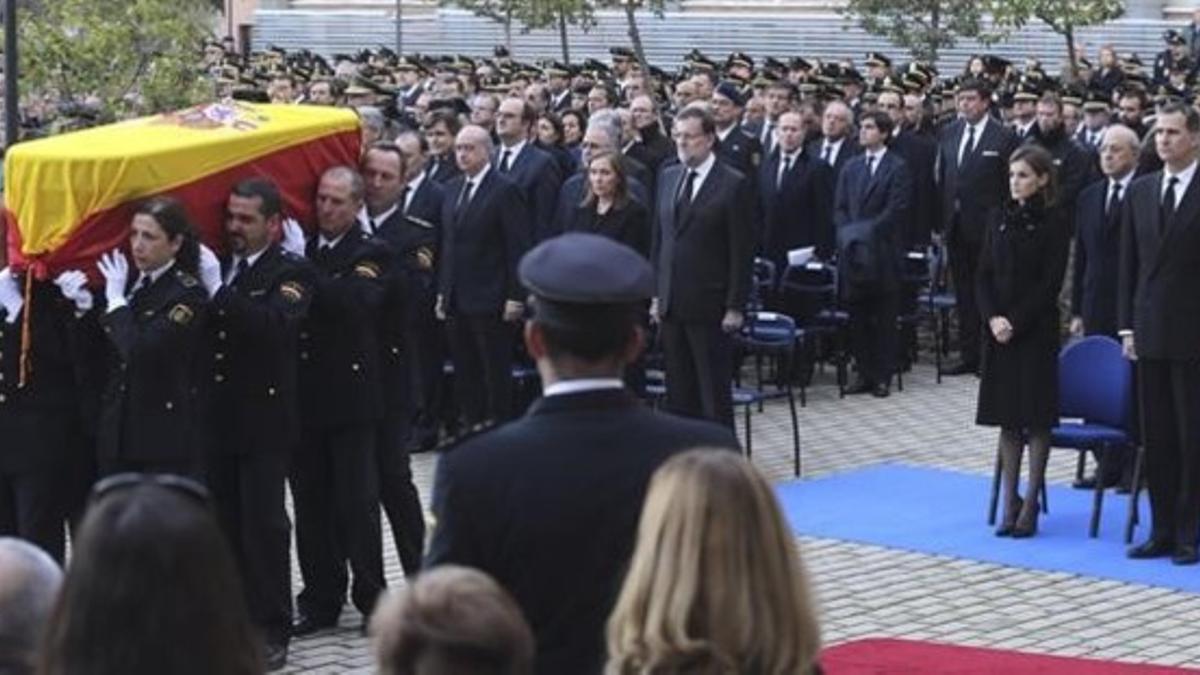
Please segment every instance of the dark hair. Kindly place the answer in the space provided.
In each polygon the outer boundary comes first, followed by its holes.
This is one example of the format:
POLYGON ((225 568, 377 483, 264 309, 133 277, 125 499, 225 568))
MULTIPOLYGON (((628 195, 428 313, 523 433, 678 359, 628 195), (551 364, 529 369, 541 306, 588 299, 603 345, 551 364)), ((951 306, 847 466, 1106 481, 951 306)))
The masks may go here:
POLYGON ((1180 114, 1184 115, 1186 128, 1189 133, 1196 133, 1200 132, 1200 114, 1191 106, 1177 101, 1173 101, 1165 104, 1159 108, 1157 114, 1160 119, 1163 115, 1172 114, 1180 114))
MULTIPOLYGON (((618 208, 624 208, 629 200, 628 175, 621 154, 612 152, 600 152, 590 157, 584 170, 588 171, 593 163, 602 160, 607 162, 618 178, 614 198, 614 205, 618 208)), ((585 179, 584 197, 581 203, 586 207, 593 207, 598 201, 591 187, 590 179, 585 179)))
POLYGON ((182 270, 193 275, 198 272, 199 256, 199 244, 195 229, 189 219, 183 203, 173 196, 159 196, 148 199, 137 206, 133 215, 147 215, 154 219, 171 241, 182 237, 182 244, 175 258, 176 265, 182 270))
POLYGON ((230 194, 243 198, 257 198, 261 200, 259 207, 260 214, 266 219, 282 213, 282 200, 278 189, 274 182, 264 177, 252 177, 238 182, 233 188, 230 194))
POLYGON ((544 120, 551 124, 557 137, 556 145, 561 145, 565 139, 563 122, 558 114, 551 112, 544 112, 539 117, 540 120, 544 120))
POLYGON ((714 136, 716 132, 715 120, 712 115, 706 108, 699 106, 687 106, 675 116, 675 123, 690 119, 695 119, 700 121, 703 133, 710 136, 714 136))
POLYGON ((965 77, 960 82, 958 88, 958 93, 970 92, 974 92, 983 98, 990 98, 992 91, 991 85, 985 79, 977 77, 965 77))
MULTIPOLYGON (((561 113, 560 120, 564 121, 568 117, 575 117, 577 121, 577 125, 580 130, 581 137, 586 133, 588 125, 588 115, 582 111, 575 109, 569 109, 561 113)), ((564 129, 564 142, 565 140, 565 127, 564 129)))
POLYGON ((879 131, 890 138, 892 132, 894 128, 894 122, 888 114, 880 110, 872 110, 862 114, 859 123, 861 127, 862 122, 869 120, 873 122, 879 131))
POLYGON ((603 305, 549 302, 552 306, 544 308, 538 305, 547 301, 535 298, 533 322, 541 328, 547 352, 552 359, 570 357, 594 364, 621 357, 635 331, 642 304, 603 305))
POLYGON ((1057 174, 1054 159, 1050 152, 1041 146, 1033 143, 1026 143, 1013 152, 1009 159, 1009 165, 1021 161, 1028 165, 1039 177, 1048 175, 1048 182, 1042 190, 1043 199, 1046 205, 1054 205, 1058 196, 1057 174))
POLYGON ((373 151, 377 151, 392 155, 396 157, 400 168, 400 175, 403 176, 406 170, 406 164, 404 155, 393 141, 376 141, 369 146, 363 156, 363 162, 365 163, 367 153, 373 151))
POLYGON ((170 673, 174 675, 251 674, 264 672, 232 554, 212 514, 195 495, 161 485, 144 483, 115 490, 97 499, 83 521, 61 593, 46 632, 39 672, 45 675, 132 675, 170 673))
POLYGON ((439 108, 428 113, 425 128, 428 130, 440 124, 444 124, 451 135, 456 136, 461 129, 462 125, 457 115, 453 111, 439 108))

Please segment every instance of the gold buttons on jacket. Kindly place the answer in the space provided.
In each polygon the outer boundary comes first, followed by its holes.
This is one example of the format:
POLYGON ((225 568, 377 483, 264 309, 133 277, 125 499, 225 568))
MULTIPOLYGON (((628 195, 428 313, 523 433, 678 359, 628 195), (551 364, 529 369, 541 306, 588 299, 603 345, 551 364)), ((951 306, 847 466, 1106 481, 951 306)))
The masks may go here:
POLYGON ((216 374, 214 377, 215 382, 220 383, 224 382, 225 378, 224 375, 220 374, 216 374))
POLYGON ((165 404, 165 409, 169 411, 173 410, 174 407, 173 402, 169 401, 168 400, 165 404))
POLYGON ((267 391, 268 395, 268 396, 273 397, 276 395, 276 389, 273 387, 269 387, 267 391))
POLYGON ((356 372, 360 370, 360 365, 357 363, 352 363, 351 365, 351 369, 356 372))

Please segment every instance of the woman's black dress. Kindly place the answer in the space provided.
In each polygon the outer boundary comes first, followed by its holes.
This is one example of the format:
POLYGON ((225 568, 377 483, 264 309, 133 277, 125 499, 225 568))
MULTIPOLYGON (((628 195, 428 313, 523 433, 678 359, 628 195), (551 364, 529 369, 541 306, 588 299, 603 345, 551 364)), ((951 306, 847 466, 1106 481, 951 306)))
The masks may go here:
POLYGON ((621 206, 614 205, 605 214, 599 214, 594 206, 577 206, 572 214, 572 221, 566 225, 566 231, 582 231, 602 235, 618 241, 632 248, 648 258, 650 254, 651 235, 650 230, 649 214, 645 206, 631 197, 621 206))
POLYGON ((1011 203, 988 212, 976 283, 977 298, 984 329, 982 371, 977 410, 977 424, 1013 428, 1047 429, 1058 423, 1058 377, 1057 358, 1060 345, 1060 323, 1058 300, 1068 255, 1069 233, 1061 211, 1044 207, 1039 197, 1024 205, 1011 203), (1005 316, 1013 326, 1013 336, 1007 344, 997 342, 986 323, 994 316, 1005 316))

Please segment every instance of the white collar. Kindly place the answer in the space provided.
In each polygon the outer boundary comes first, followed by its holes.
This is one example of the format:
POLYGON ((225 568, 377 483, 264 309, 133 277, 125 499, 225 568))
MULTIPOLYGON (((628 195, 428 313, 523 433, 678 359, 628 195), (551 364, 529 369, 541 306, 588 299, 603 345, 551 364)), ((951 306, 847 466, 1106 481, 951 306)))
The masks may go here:
POLYGON ((376 230, 399 210, 402 202, 398 201, 378 215, 373 217, 369 215, 369 212, 365 203, 358 213, 358 218, 360 225, 365 233, 369 235, 375 234, 366 230, 368 221, 374 222, 376 230))
POLYGON ((695 167, 691 167, 682 162, 685 173, 688 171, 696 171, 694 191, 698 191, 699 186, 704 180, 714 165, 716 160, 716 153, 714 151, 709 153, 708 157, 699 165, 695 167))
POLYGON ((472 183, 472 192, 478 189, 478 188, 490 170, 491 166, 489 161, 478 173, 473 176, 469 176, 464 173, 463 175, 464 179, 464 183, 468 182, 472 183))
POLYGON ((1123 194, 1127 192, 1127 189, 1137 169, 1132 169, 1121 177, 1115 179, 1109 178, 1109 187, 1111 192, 1111 186, 1115 183, 1120 185, 1121 191, 1123 194))
POLYGON ((831 153, 837 151, 845 140, 846 136, 836 140, 831 140, 827 138, 823 138, 823 144, 822 153, 825 147, 831 148, 831 153))
POLYGON ((864 156, 869 157, 873 157, 875 162, 875 168, 878 168, 879 163, 882 158, 886 153, 888 149, 886 145, 882 145, 878 151, 873 153, 869 152, 864 152, 864 156))
POLYGON ((518 142, 510 146, 501 145, 500 152, 497 157, 502 155, 506 151, 510 152, 509 168, 511 168, 527 143, 527 139, 523 139, 518 142))
POLYGON ((350 230, 348 230, 332 240, 328 239, 324 234, 318 234, 318 248, 332 248, 337 246, 345 237, 350 230))
POLYGON ((269 244, 257 252, 243 258, 243 257, 236 255, 233 258, 233 266, 235 269, 239 261, 244 259, 247 263, 247 269, 253 266, 262 256, 270 246, 269 244))
POLYGON ((141 278, 145 277, 149 277, 151 285, 152 284, 157 281, 168 271, 174 266, 175 261, 173 258, 161 266, 153 270, 142 272, 139 276, 138 282, 140 285, 141 278))
POLYGON ((736 123, 727 127, 723 130, 719 128, 716 129, 716 135, 718 139, 723 142, 729 135, 737 126, 736 123))
POLYGON ((1195 174, 1200 160, 1195 159, 1183 170, 1173 175, 1164 164, 1163 171, 1162 189, 1165 193, 1169 179, 1173 176, 1178 179, 1176 191, 1176 205, 1180 202, 1195 174))
POLYGON ((622 380, 618 378, 580 378, 560 381, 545 387, 543 391, 543 397, 547 397, 603 390, 617 390, 625 388, 622 380))

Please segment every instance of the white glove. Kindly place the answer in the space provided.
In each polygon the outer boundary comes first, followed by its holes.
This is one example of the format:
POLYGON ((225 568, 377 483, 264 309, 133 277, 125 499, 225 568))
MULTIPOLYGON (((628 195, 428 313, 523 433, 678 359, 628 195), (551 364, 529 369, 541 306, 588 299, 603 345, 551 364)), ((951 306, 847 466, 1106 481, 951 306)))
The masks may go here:
POLYGON ((74 303, 79 314, 84 313, 92 309, 94 302, 93 296, 87 289, 87 276, 80 270, 70 270, 62 273, 53 281, 60 289, 64 297, 74 303))
POLYGON ((283 249, 297 256, 301 257, 305 256, 306 239, 303 230, 300 225, 295 219, 289 218, 283 220, 281 245, 283 249))
POLYGON ((15 323, 24 303, 24 299, 18 281, 8 266, 0 270, 0 304, 6 311, 6 321, 10 324, 15 323))
POLYGON ((210 298, 214 297, 222 285, 222 275, 219 261, 214 252, 202 243, 199 247, 199 275, 201 280, 207 291, 210 298))
POLYGON ((109 312, 113 311, 127 304, 125 293, 128 279, 129 267, 125 256, 119 249, 115 249, 109 253, 102 255, 97 264, 98 269, 105 279, 105 294, 109 312))

